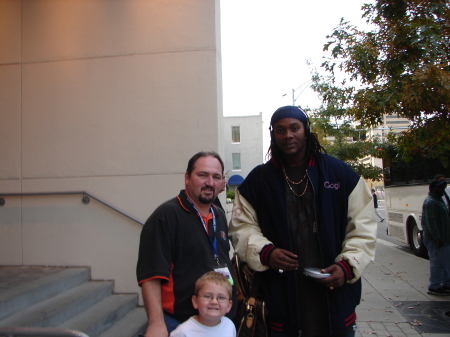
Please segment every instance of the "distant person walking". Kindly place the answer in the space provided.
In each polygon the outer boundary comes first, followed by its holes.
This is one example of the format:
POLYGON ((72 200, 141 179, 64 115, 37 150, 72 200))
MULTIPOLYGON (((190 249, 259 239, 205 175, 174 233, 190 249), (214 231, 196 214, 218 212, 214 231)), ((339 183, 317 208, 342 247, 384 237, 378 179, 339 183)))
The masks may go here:
POLYGON ((381 223, 382 222, 385 220, 381 215, 378 210, 378 200, 377 195, 375 189, 372 189, 372 196, 374 204, 375 213, 379 218, 381 223))
MULTIPOLYGON (((444 191, 444 194, 442 198, 450 214, 450 187, 448 186, 447 186, 444 191)), ((434 178, 434 180, 438 180, 441 181, 446 182, 445 176, 442 174, 437 174, 434 178)))
POLYGON ((450 260, 450 216, 442 198, 444 191, 447 186, 446 181, 434 180, 429 184, 429 193, 423 204, 422 217, 422 222, 424 243, 428 250, 430 265, 430 282, 428 288, 428 294, 444 296, 450 295, 450 263, 447 262, 450 260))

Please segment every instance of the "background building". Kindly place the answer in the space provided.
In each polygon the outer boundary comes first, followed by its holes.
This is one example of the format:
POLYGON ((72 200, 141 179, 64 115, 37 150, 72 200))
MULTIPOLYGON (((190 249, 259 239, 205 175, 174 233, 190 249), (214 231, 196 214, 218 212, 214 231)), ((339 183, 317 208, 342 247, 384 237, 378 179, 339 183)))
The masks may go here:
MULTIPOLYGON (((377 137, 383 141, 387 141, 387 135, 391 132, 395 134, 398 134, 407 129, 411 124, 411 123, 408 119, 394 115, 384 115, 384 123, 378 127, 367 131, 367 135, 368 139, 377 137)), ((382 159, 370 156, 360 159, 362 163, 366 164, 370 163, 374 166, 383 167, 382 159)))
POLYGON ((262 113, 258 115, 231 117, 224 117, 224 157, 225 171, 229 186, 232 188, 240 184, 255 166, 263 163, 263 146, 262 113))
POLYGON ((184 185, 184 175, 189 157, 201 150, 214 150, 223 155, 223 140, 219 0, 124 1, 92 0, 1 0, 0 6, 0 168, 0 265, 26 265, 91 266, 93 279, 114 279, 117 292, 140 292, 135 277, 135 272, 141 224, 160 203, 175 196, 184 185))

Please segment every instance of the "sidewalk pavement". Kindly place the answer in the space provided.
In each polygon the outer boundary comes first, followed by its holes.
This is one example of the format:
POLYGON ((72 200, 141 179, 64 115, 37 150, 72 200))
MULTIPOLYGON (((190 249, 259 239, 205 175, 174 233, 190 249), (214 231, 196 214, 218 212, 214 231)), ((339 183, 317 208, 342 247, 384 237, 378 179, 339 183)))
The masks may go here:
POLYGON ((450 336, 450 296, 442 296, 428 295, 429 261, 404 252, 397 245, 378 239, 375 262, 371 264, 363 274, 362 281, 362 300, 356 311, 357 315, 357 328, 356 337, 419 337, 423 336, 438 337, 450 336))

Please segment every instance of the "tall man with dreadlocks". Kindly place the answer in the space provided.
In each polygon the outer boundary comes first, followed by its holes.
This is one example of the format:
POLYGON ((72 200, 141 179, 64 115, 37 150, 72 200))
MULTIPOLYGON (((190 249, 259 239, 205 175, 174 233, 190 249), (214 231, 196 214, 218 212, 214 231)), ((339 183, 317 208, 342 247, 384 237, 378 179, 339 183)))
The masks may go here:
POLYGON ((376 233, 376 223, 370 191, 362 178, 343 162, 326 154, 315 134, 311 132, 308 118, 304 111, 294 106, 285 106, 276 110, 271 119, 271 143, 268 153, 269 161, 255 168, 237 189, 229 231, 236 252, 253 270, 263 272, 262 288, 269 312, 268 322, 272 337, 354 336, 356 316, 355 311, 361 296, 361 273, 374 260, 376 233), (319 268, 319 276, 309 270, 304 268, 319 268))

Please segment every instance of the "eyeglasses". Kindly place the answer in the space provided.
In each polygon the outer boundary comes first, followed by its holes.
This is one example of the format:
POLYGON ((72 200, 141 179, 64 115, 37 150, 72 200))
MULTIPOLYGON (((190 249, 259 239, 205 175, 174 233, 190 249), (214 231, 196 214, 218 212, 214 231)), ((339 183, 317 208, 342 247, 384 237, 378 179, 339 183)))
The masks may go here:
MULTIPOLYGON (((206 295, 199 295, 197 296, 203 299, 203 300, 207 302, 211 302, 214 297, 214 296, 208 294, 206 295)), ((223 303, 227 301, 229 301, 229 299, 225 297, 221 296, 217 296, 216 299, 219 303, 223 303)))

